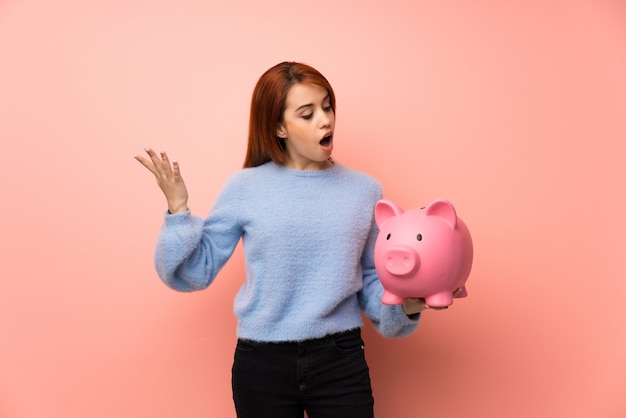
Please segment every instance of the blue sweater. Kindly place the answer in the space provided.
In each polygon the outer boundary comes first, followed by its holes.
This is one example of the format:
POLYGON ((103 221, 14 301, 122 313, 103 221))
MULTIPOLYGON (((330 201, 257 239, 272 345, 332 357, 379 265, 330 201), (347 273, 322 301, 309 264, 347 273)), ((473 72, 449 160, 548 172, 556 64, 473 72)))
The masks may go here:
POLYGON ((229 179, 205 221, 189 213, 167 214, 156 245, 155 263, 158 274, 167 285, 179 291, 191 291, 203 289, 210 285, 242 238, 245 256, 246 278, 234 301, 234 311, 238 321, 237 334, 240 338, 269 342, 305 340, 363 326, 361 309, 381 334, 388 337, 406 336, 415 330, 420 315, 413 320, 404 314, 401 305, 389 306, 381 303, 383 289, 375 271, 373 252, 377 231, 373 215, 375 204, 382 196, 380 184, 373 178, 335 163, 333 167, 320 171, 293 170, 270 162, 258 167, 242 169, 229 179))

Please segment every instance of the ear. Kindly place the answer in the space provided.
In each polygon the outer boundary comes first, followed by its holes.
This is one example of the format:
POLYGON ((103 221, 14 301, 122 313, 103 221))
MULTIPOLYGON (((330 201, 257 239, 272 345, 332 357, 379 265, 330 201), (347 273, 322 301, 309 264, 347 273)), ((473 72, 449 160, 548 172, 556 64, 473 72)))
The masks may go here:
POLYGON ((376 223, 379 228, 390 218, 401 215, 404 212, 399 206, 392 202, 387 200, 381 199, 376 203, 375 210, 375 219, 376 223))
POLYGON ((457 215, 455 209, 449 201, 442 199, 438 199, 431 203, 426 209, 426 216, 436 216, 441 218, 445 220, 452 228, 456 228, 457 222, 457 215))
POLYGON ((276 136, 282 139, 286 139, 287 137, 287 133, 283 123, 279 123, 276 130, 276 136))

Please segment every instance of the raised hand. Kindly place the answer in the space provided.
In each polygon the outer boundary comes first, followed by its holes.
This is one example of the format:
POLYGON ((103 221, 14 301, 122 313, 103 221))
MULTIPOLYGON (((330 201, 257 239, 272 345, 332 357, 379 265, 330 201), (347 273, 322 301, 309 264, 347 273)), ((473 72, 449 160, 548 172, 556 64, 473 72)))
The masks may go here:
POLYGON ((161 151, 160 158, 156 152, 149 148, 145 150, 150 159, 140 156, 134 157, 155 176, 158 185, 166 197, 169 213, 181 213, 187 211, 188 192, 180 172, 179 164, 175 161, 171 164, 166 153, 161 151))

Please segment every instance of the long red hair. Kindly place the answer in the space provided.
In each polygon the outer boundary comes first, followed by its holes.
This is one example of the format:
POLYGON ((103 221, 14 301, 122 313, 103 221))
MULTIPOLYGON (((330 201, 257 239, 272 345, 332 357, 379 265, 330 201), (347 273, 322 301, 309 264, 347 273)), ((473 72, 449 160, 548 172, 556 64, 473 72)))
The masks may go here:
POLYGON ((267 70, 259 79, 253 91, 250 114, 247 153, 245 158, 244 167, 255 167, 271 161, 283 166, 285 162, 285 146, 283 140, 276 136, 278 126, 283 120, 287 95, 292 86, 299 83, 305 83, 319 86, 327 90, 330 96, 330 105, 335 112, 335 96, 331 85, 321 73, 312 67, 305 64, 294 62, 283 62, 267 70))

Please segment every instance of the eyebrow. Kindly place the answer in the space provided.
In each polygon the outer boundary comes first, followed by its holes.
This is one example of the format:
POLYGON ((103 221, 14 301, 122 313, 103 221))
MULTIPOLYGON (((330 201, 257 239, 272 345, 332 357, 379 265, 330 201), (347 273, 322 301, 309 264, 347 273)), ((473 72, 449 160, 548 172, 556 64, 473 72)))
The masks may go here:
MULTIPOLYGON (((295 111, 296 112, 300 111, 301 110, 315 105, 312 103, 308 103, 310 104, 305 104, 298 107, 295 111)), ((330 98, 330 94, 329 93, 323 98, 322 103, 326 101, 326 100, 330 98)))

